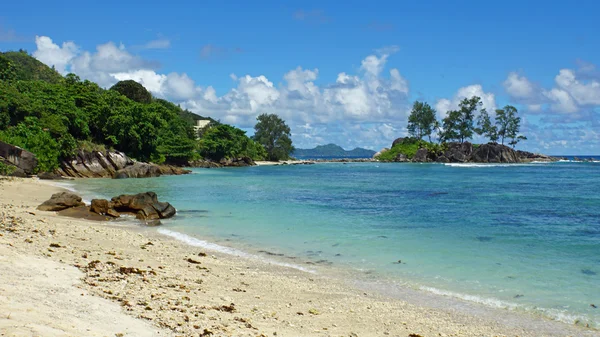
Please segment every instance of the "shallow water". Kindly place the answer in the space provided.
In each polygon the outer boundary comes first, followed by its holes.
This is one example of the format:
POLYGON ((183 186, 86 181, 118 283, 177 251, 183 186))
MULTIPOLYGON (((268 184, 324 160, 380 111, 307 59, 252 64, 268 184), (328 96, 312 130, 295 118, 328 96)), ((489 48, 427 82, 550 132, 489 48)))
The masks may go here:
POLYGON ((600 327, 600 310, 589 305, 600 303, 600 163, 559 162, 510 165, 462 164, 433 164, 333 163, 305 166, 254 167, 229 169, 194 169, 195 174, 146 179, 108 180, 104 179, 76 181, 75 186, 87 199, 151 190, 176 207, 179 213, 175 218, 165 221, 159 231, 197 245, 218 244, 214 248, 235 254, 252 254, 307 271, 333 267, 391 292, 400 285, 496 307, 532 312, 566 322, 600 327))

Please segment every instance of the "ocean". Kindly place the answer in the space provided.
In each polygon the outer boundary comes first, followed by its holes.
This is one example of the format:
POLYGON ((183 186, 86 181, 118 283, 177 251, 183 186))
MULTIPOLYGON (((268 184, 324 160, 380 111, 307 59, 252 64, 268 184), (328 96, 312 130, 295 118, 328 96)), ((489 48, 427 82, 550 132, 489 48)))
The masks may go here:
POLYGON ((178 209, 177 217, 163 221, 162 227, 147 228, 197 246, 203 246, 227 253, 261 259, 312 273, 327 274, 394 296, 401 288, 523 313, 542 316, 567 323, 600 328, 600 306, 600 162, 583 163, 563 161, 558 163, 494 164, 325 163, 315 165, 279 166, 215 169, 193 169, 193 174, 144 179, 86 179, 70 183, 86 200, 97 197, 108 198, 121 194, 151 190, 157 193, 161 201, 169 201, 178 209))

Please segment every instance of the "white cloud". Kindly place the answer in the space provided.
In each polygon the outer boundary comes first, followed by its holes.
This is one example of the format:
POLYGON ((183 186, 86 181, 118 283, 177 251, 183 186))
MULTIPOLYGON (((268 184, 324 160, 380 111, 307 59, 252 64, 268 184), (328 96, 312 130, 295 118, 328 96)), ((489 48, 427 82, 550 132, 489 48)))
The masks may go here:
POLYGON ((577 105, 571 96, 567 91, 560 89, 554 88, 543 93, 551 102, 551 107, 552 111, 562 113, 573 113, 578 111, 579 109, 577 105))
POLYGON ((600 82, 593 80, 586 84, 578 80, 575 75, 574 71, 567 69, 562 69, 555 78, 555 81, 558 87, 569 93, 579 105, 600 105, 600 82))
POLYGON ((43 36, 36 36, 35 41, 37 48, 33 55, 35 57, 42 62, 50 66, 53 66, 60 74, 66 74, 67 66, 79 52, 79 48, 72 42, 65 42, 60 46, 54 43, 49 37, 43 36))
POLYGON ((503 83, 505 89, 508 94, 517 99, 526 99, 531 98, 534 94, 534 87, 532 83, 524 76, 520 76, 515 72, 510 72, 508 77, 503 83))
POLYGON ((439 120, 445 118, 448 111, 458 109, 460 103, 463 99, 475 96, 480 97, 482 104, 482 108, 485 108, 489 112, 493 112, 496 108, 495 95, 489 92, 485 92, 480 84, 475 84, 459 88, 457 92, 451 100, 443 98, 438 100, 435 105, 439 120))

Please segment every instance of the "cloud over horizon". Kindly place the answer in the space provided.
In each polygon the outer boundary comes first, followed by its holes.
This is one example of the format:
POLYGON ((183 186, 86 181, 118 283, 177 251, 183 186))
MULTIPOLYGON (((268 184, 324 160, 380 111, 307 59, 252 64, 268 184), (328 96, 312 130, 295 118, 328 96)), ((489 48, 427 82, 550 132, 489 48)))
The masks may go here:
MULTIPOLYGON (((94 51, 86 51, 71 41, 56 43, 48 36, 37 36, 34 56, 63 74, 73 72, 85 79, 91 80, 106 88, 121 80, 131 79, 140 82, 155 96, 171 100, 198 114, 212 117, 243 128, 250 128, 254 125, 256 116, 261 113, 276 113, 286 120, 292 129, 294 142, 297 147, 308 147, 333 142, 348 148, 359 146, 377 150, 384 146, 389 147, 393 139, 406 135, 406 120, 412 104, 409 80, 404 77, 398 68, 388 68, 389 59, 400 49, 396 46, 384 47, 365 56, 354 73, 341 71, 332 80, 322 79, 318 68, 307 69, 300 65, 285 72, 281 78, 269 78, 261 74, 231 74, 234 86, 220 96, 211 85, 199 84, 186 73, 159 73, 159 64, 133 54, 122 44, 111 42, 98 45, 94 51)), ((596 70, 594 64, 582 63, 579 69, 560 69, 552 87, 544 88, 518 72, 510 72, 504 80, 499 80, 505 92, 487 91, 482 84, 476 83, 458 88, 453 95, 430 102, 437 110, 438 117, 443 118, 448 110, 457 108, 461 99, 475 95, 480 96, 486 109, 493 112, 499 105, 496 100, 504 93, 508 96, 507 104, 517 105, 523 118, 523 130, 530 139, 526 144, 529 150, 569 149, 580 145, 590 152, 599 146, 600 127, 596 120, 600 103, 600 82, 592 76, 596 70), (578 133, 566 127, 584 126, 590 129, 578 133)), ((154 47, 168 47, 168 42, 155 40, 147 44, 154 47)), ((205 51, 208 58, 214 52, 218 52, 218 47, 212 46, 205 51)))

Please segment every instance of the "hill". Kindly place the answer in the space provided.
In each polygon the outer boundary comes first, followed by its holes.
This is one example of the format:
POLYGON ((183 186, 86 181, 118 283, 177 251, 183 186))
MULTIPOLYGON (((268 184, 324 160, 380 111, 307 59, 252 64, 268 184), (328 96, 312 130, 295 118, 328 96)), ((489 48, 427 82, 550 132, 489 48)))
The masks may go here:
POLYGON ((41 80, 50 83, 59 83, 63 78, 57 71, 53 69, 21 50, 16 52, 12 51, 1 53, 0 51, 0 57, 4 57, 11 61, 17 79, 28 81, 41 80))
POLYGON ((335 144, 329 144, 325 145, 320 145, 312 149, 296 149, 293 155, 294 157, 311 158, 370 158, 377 152, 370 150, 362 148, 356 148, 352 150, 348 151, 345 150, 341 147, 335 144))

